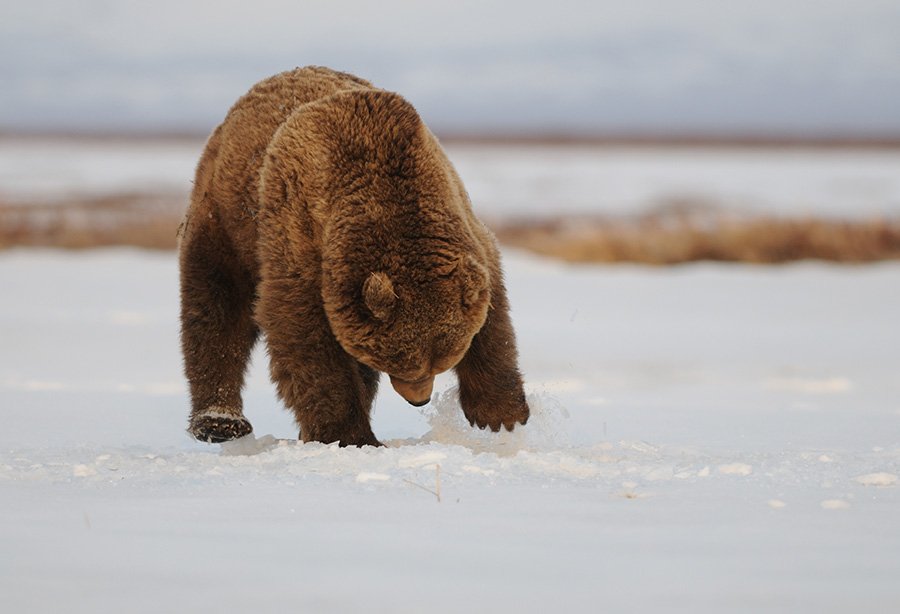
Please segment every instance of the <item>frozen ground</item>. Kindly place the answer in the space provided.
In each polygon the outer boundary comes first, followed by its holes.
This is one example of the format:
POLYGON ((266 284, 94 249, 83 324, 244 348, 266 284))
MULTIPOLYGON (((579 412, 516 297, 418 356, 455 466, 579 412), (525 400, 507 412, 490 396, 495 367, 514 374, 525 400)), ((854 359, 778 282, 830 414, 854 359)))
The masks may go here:
MULTIPOLYGON (((294 442, 296 431, 266 382, 264 355, 258 351, 244 398, 256 437, 222 446, 195 443, 184 433, 187 405, 177 341, 177 270, 174 256, 117 250, 80 253, 13 251, 0 254, 0 585, 4 612, 310 611, 443 612, 476 611, 891 612, 900 608, 900 333, 900 264, 848 267, 804 264, 775 268, 708 264, 669 268, 561 266, 511 252, 506 255, 508 282, 534 416, 527 427, 501 436, 474 432, 461 422, 450 391, 420 414, 384 386, 375 410, 375 429, 388 448, 355 450, 294 442)), ((437 387, 451 389, 448 376, 437 387)))
MULTIPOLYGON (((462 175, 479 214, 495 218, 511 215, 546 216, 569 213, 629 214, 676 202, 707 204, 733 211, 797 216, 814 215, 861 217, 876 215, 900 216, 900 150, 756 148, 662 148, 634 147, 473 145, 450 143, 447 151, 462 175)), ((203 141, 179 140, 144 141, 0 138, 0 200, 62 200, 73 195, 93 195, 114 192, 156 191, 166 193, 187 193, 203 141)))
POLYGON ((188 192, 196 164, 204 145, 203 140, 152 140, 21 138, 0 138, 0 199, 56 202, 73 195, 90 196, 121 192, 188 192))
POLYGON ((745 213, 795 216, 822 215, 856 218, 877 215, 900 216, 900 150, 759 148, 668 148, 561 146, 522 147, 457 145, 448 150, 476 204, 484 215, 553 215, 571 213, 631 214, 674 203, 694 203, 745 213))

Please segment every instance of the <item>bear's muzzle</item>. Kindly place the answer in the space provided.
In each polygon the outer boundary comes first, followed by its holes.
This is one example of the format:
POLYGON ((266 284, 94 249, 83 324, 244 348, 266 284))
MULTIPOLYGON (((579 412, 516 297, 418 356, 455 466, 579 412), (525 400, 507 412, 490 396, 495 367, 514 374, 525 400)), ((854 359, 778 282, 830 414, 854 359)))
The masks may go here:
POLYGON ((412 405, 418 407, 425 405, 430 401, 434 382, 434 376, 430 376, 416 381, 406 381, 390 375, 391 383, 396 392, 399 394, 412 405))

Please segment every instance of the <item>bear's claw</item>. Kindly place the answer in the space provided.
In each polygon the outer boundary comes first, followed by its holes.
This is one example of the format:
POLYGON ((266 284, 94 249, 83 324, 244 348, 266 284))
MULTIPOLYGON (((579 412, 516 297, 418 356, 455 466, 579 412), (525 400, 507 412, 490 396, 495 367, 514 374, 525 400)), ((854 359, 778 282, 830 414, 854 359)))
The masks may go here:
POLYGON ((242 437, 252 432, 252 425, 242 416, 230 416, 219 413, 204 413, 191 418, 189 429, 190 434, 198 440, 209 443, 221 443, 242 437))
POLYGON ((481 403, 471 406, 463 405, 463 410, 466 418, 471 426, 481 429, 489 429, 493 432, 498 432, 503 428, 511 432, 517 424, 526 425, 530 415, 530 411, 523 393, 520 398, 509 402, 481 403))

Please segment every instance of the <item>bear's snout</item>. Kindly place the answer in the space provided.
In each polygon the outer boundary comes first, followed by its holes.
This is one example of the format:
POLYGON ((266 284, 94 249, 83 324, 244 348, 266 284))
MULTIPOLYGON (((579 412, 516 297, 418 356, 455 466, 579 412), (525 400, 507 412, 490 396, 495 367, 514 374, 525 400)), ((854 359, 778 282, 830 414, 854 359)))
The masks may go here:
POLYGON ((416 381, 406 381, 396 377, 390 376, 391 383, 397 393, 399 394, 412 405, 418 407, 425 405, 430 401, 433 388, 434 376, 430 376, 416 381))

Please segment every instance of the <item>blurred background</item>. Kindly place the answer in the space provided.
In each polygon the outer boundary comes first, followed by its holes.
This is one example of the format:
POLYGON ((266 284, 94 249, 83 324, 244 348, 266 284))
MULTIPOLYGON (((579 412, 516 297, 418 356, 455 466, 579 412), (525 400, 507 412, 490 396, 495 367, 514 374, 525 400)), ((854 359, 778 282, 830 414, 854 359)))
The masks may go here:
POLYGON ((751 3, 723 3, 700 0, 626 2, 603 0, 520 1, 486 0, 439 3, 387 0, 375 4, 358 0, 258 0, 252 3, 217 0, 126 2, 103 0, 12 2, 3 3, 0 30, 0 78, 3 82, 2 127, 7 131, 207 132, 237 97, 261 77, 300 65, 321 64, 355 73, 408 97, 437 131, 487 134, 746 135, 869 138, 900 138, 900 4, 895 0, 837 0, 825 3, 803 0, 762 0, 751 3))
MULTIPOLYGON (((592 233, 636 233, 660 224, 708 223, 713 210, 718 225, 751 215, 879 220, 865 240, 897 230, 884 220, 900 213, 900 2, 894 0, 831 1, 773 0, 734 4, 694 0, 631 2, 564 0, 553 2, 483 0, 452 3, 258 0, 252 3, 208 0, 139 2, 41 0, 0 5, 0 244, 143 242, 132 238, 49 238, 76 231, 72 216, 57 205, 76 206, 82 221, 91 207, 112 211, 145 229, 157 223, 143 214, 180 209, 202 141, 236 99, 259 79, 296 66, 319 64, 354 73, 406 96, 447 144, 479 210, 506 240, 529 244, 565 233, 559 218, 592 217, 592 233)), ((618 248, 606 247, 586 259, 636 259, 618 248)), ((720 258, 722 248, 706 247, 692 256, 676 255, 668 259, 720 258)), ((173 240, 147 239, 146 246, 172 246, 173 240)))

